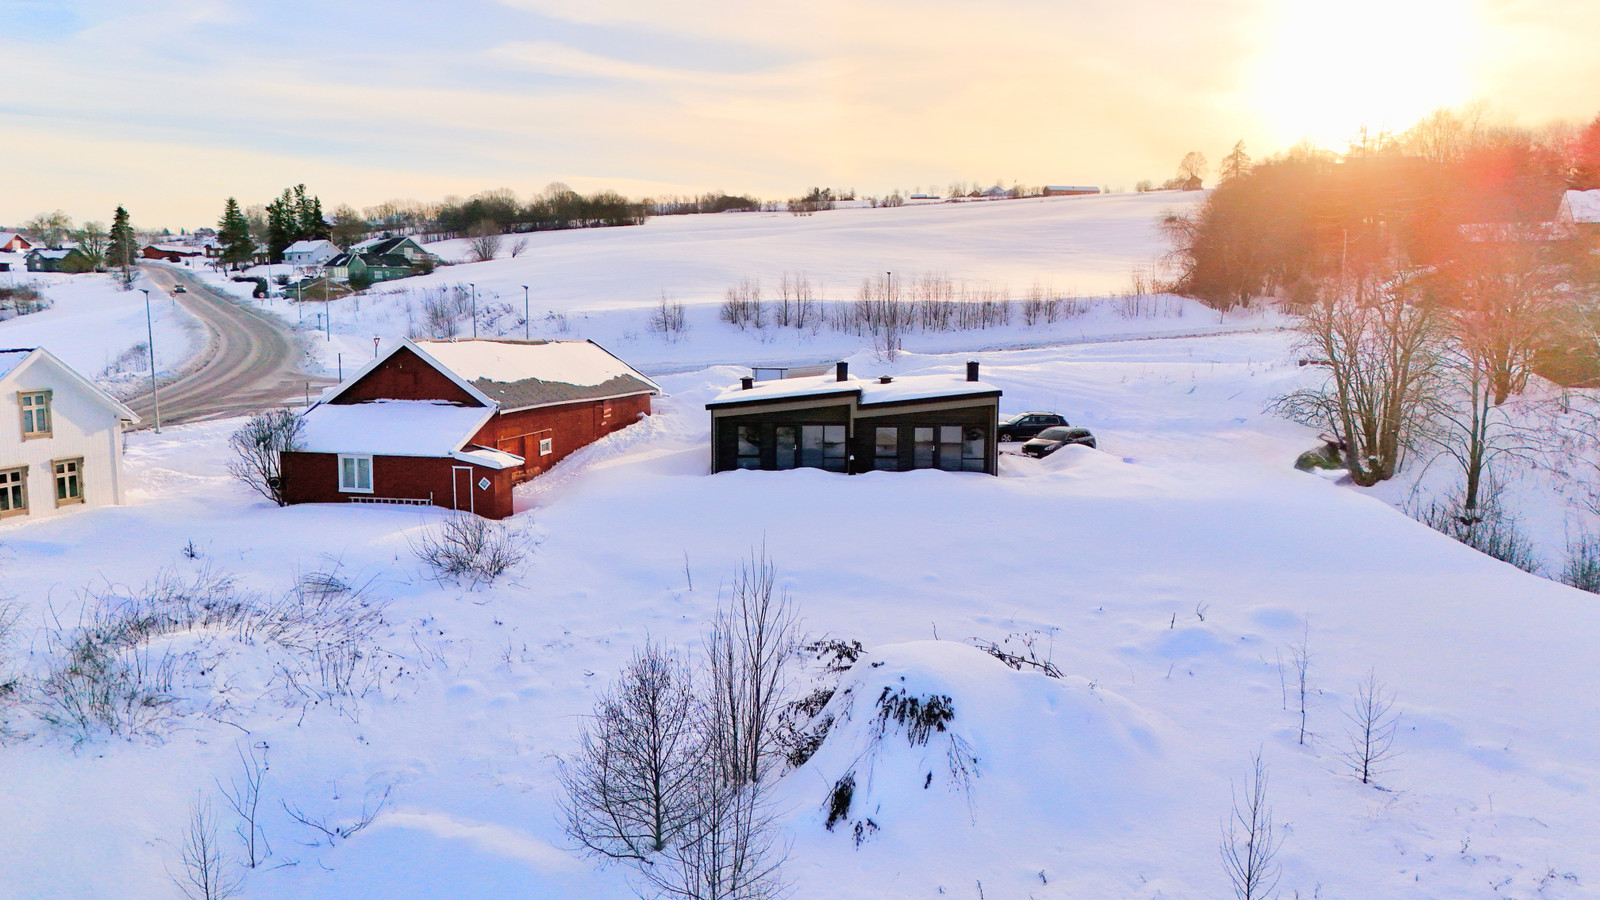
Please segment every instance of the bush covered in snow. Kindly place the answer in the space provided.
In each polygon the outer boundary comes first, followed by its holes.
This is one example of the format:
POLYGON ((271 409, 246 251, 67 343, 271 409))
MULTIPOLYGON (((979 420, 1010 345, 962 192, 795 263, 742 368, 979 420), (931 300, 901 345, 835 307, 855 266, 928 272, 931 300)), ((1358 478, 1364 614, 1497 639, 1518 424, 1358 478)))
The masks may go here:
POLYGON ((525 555, 516 535, 504 525, 469 514, 456 514, 425 530, 414 545, 414 552, 439 580, 449 580, 475 587, 481 584, 490 584, 521 561, 525 555))

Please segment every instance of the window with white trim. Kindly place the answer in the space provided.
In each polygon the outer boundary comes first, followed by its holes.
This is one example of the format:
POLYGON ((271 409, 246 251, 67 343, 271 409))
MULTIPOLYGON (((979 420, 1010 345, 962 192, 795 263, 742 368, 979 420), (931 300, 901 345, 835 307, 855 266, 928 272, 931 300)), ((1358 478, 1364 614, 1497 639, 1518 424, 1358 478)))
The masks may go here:
POLYGON ((47 391, 19 392, 18 397, 22 420, 22 435, 24 440, 51 436, 51 392, 47 391))
POLYGON ((28 514, 27 481, 28 466, 0 470, 0 517, 22 515, 28 514))
POLYGON ((339 480, 339 491, 350 493, 373 493, 372 467, 374 459, 369 455, 348 455, 342 454, 338 456, 339 480))
POLYGON ((539 455, 544 456, 553 454, 553 439, 549 438, 541 438, 538 443, 538 447, 539 455))

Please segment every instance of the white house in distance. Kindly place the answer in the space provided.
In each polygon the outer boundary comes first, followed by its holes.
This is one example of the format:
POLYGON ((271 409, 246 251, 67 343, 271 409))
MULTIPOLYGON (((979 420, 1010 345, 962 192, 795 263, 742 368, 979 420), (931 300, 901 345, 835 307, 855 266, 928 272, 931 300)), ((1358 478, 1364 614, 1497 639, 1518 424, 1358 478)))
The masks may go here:
POLYGON ((118 504, 123 501, 122 432, 125 425, 139 423, 139 416, 42 348, 26 349, 0 349, 0 524, 50 515, 75 508, 118 504))
POLYGON ((301 240, 293 243, 285 249, 283 257, 285 263, 300 267, 319 267, 341 253, 339 248, 328 240, 301 240))

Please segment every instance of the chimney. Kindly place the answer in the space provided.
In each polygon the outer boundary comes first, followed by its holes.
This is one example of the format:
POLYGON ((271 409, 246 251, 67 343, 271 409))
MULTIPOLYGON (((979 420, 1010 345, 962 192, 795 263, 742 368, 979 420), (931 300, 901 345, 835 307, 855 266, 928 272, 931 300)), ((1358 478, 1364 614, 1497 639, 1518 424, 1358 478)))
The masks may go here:
POLYGON ((879 378, 879 384, 888 384, 892 382, 892 376, 888 375, 881 375, 879 378))
POLYGON ((749 390, 753 388, 754 384, 754 376, 745 376, 740 379, 742 390, 749 390))
POLYGON ((969 360, 966 365, 966 380, 969 382, 975 382, 979 381, 979 363, 975 360, 969 360))
POLYGON ((836 365, 836 381, 843 382, 848 380, 848 363, 844 361, 839 361, 836 365))

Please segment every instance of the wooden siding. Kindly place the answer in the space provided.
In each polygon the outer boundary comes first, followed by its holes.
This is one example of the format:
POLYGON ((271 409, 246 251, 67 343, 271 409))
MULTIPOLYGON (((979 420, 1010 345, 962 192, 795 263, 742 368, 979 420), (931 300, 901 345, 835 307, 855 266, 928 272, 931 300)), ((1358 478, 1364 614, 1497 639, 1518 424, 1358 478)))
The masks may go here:
POLYGON ((71 509, 119 504, 123 501, 122 468, 122 425, 116 414, 101 401, 58 372, 46 358, 40 358, 24 364, 7 379, 5 388, 0 391, 0 470, 27 466, 28 516, 6 517, 6 524, 52 515, 71 509), (23 440, 18 392, 50 391, 51 435, 23 440), (83 503, 56 504, 53 462, 57 460, 82 458, 83 503))
POLYGON ((407 400, 439 400, 477 407, 483 405, 459 386, 408 349, 402 348, 393 354, 380 365, 346 390, 332 402, 336 404, 351 404, 364 401, 384 399, 407 400))
POLYGON ((290 452, 281 456, 286 499, 291 504, 311 502, 351 502, 352 498, 422 500, 443 508, 471 511, 490 519, 501 519, 512 515, 513 470, 494 470, 448 458, 373 456, 373 489, 371 493, 348 493, 339 490, 338 454, 324 453, 290 452), (489 488, 478 488, 478 481, 489 478, 489 488))
POLYGON ((636 422, 651 412, 650 395, 644 394, 606 400, 589 400, 501 413, 492 418, 474 438, 473 443, 522 456, 526 464, 514 471, 514 482, 525 481, 551 468, 559 461, 587 444, 636 422), (552 439, 552 453, 546 456, 539 455, 539 441, 545 438, 552 439))

